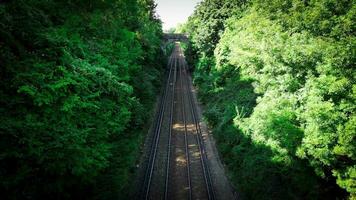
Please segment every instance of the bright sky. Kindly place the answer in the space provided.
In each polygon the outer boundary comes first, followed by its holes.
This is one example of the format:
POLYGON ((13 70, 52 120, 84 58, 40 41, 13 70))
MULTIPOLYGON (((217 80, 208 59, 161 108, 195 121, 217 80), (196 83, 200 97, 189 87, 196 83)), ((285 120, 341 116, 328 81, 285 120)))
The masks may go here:
POLYGON ((195 7, 200 0, 154 0, 157 4, 157 13, 160 17, 160 18, 163 22, 163 28, 164 30, 168 30, 170 28, 175 27, 179 23, 184 23, 193 12, 195 7))

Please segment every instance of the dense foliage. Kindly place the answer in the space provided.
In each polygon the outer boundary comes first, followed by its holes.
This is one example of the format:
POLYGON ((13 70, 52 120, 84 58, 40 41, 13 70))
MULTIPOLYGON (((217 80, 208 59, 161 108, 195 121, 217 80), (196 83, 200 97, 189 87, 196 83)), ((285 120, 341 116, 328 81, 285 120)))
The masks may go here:
POLYGON ((355 29, 356 3, 352 0, 339 1, 335 0, 312 0, 308 1, 292 0, 283 1, 277 0, 266 1, 260 0, 249 1, 205 0, 200 4, 183 29, 191 36, 193 56, 197 57, 195 68, 195 83, 199 88, 201 101, 206 105, 205 117, 211 126, 223 159, 228 166, 233 181, 242 197, 249 199, 317 199, 356 198, 356 118, 355 52, 356 46, 355 29), (229 18, 221 13, 230 13, 229 18), (224 7, 231 4, 235 6, 224 7))
POLYGON ((157 87, 160 81, 162 54, 160 46, 161 36, 161 23, 154 13, 155 6, 153 0, 96 0, 92 1, 74 0, 14 0, 0 3, 0 117, 0 191, 2 198, 17 199, 115 199, 126 196, 143 136, 142 129, 146 122, 155 99, 157 87))
POLYGON ((224 24, 227 19, 232 16, 238 15, 239 12, 245 8, 247 4, 248 4, 246 0, 234 1, 228 1, 208 0, 206 1, 202 1, 195 11, 194 16, 190 17, 190 20, 186 27, 178 27, 181 31, 185 32, 189 32, 192 41, 199 52, 212 56, 216 45, 219 41, 220 37, 224 30, 224 24))

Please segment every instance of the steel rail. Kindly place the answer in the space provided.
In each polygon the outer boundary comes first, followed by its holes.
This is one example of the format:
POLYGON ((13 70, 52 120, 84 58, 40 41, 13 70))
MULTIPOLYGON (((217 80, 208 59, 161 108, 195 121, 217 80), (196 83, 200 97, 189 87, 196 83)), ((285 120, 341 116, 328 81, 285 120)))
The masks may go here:
MULTIPOLYGON (((198 145, 198 146, 200 153, 200 159, 203 170, 205 183, 206 183, 206 187, 208 195, 208 199, 210 200, 214 200, 215 198, 215 192, 212 184, 210 171, 209 167, 207 163, 207 157, 205 147, 203 142, 202 141, 202 136, 201 129, 199 123, 197 119, 197 116, 195 108, 193 105, 193 100, 190 83, 188 79, 188 75, 186 75, 185 78, 186 84, 188 91, 188 98, 191 110, 192 110, 192 115, 193 121, 195 125, 197 135, 196 138, 198 145)), ((187 69, 186 68, 187 64, 184 59, 184 73, 188 74, 187 73, 187 69)))
POLYGON ((181 48, 179 48, 179 55, 180 53, 179 62, 180 83, 181 89, 181 98, 182 112, 184 128, 184 132, 185 148, 185 153, 186 159, 187 165, 186 163, 187 169, 187 175, 188 187, 189 191, 188 198, 190 200, 192 199, 191 177, 190 172, 190 163, 189 150, 187 136, 188 129, 187 131, 186 114, 184 100, 184 88, 183 83, 182 68, 184 63, 182 63, 182 56, 181 48))
MULTIPOLYGON (((170 163, 171 145, 171 137, 172 133, 173 117, 174 107, 175 91, 175 87, 177 71, 177 56, 175 55, 176 60, 175 58, 174 74, 172 86, 172 96, 170 112, 169 131, 168 135, 169 133, 167 152, 167 158, 166 173, 165 186, 164 199, 167 200, 168 198, 168 193, 169 175, 170 163)), ((175 49, 175 54, 176 52, 176 47, 175 49)))
POLYGON ((153 172, 154 167, 157 153, 158 146, 160 135, 163 119, 163 117, 165 110, 166 101, 168 93, 171 78, 172 68, 172 60, 177 58, 172 54, 167 65, 170 66, 170 67, 167 80, 165 89, 163 92, 162 97, 163 97, 160 103, 159 112, 156 122, 155 130, 153 139, 154 145, 152 145, 150 152, 150 156, 148 161, 148 165, 146 171, 144 181, 143 194, 144 192, 144 199, 148 199, 150 190, 153 172))

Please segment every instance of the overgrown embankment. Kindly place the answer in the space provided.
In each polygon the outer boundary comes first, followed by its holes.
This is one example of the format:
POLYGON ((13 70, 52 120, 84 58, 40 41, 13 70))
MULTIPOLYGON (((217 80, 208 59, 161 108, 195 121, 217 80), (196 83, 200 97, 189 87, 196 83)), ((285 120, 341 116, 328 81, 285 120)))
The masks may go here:
POLYGON ((242 197, 249 199, 334 199, 347 197, 351 199, 356 198, 356 159, 355 72, 354 68, 356 43, 355 36, 355 19, 356 7, 354 1, 246 1, 212 0, 201 3, 182 30, 190 35, 191 44, 190 55, 195 65, 194 82, 198 86, 200 99, 205 105, 205 117, 212 128, 221 154, 228 167, 230 174, 242 197))
POLYGON ((148 117, 157 93, 164 59, 160 46, 162 33, 160 20, 156 18, 154 11, 154 2, 150 0, 90 1, 18 0, 0 2, 0 104, 0 150, 0 191, 2 198, 17 199, 113 199, 124 198, 127 192, 144 134, 142 128, 148 117))

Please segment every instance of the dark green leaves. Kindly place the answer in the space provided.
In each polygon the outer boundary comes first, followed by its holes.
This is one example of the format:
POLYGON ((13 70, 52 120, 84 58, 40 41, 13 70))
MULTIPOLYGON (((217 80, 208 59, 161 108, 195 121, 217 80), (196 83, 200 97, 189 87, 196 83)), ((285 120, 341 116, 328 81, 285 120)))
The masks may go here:
POLYGON ((116 199, 124 196, 129 185, 133 167, 138 156, 139 147, 142 140, 142 126, 147 120, 159 85, 162 55, 160 47, 161 25, 159 21, 146 13, 154 14, 153 1, 130 1, 126 0, 94 1, 77 0, 73 1, 17 1, 1 3, 0 12, 0 64, 0 97, 1 101, 0 116, 0 174, 1 178, 0 192, 10 199, 54 199, 96 198, 100 189, 103 196, 110 196, 116 199), (100 188, 103 183, 107 184, 105 189, 100 188))

